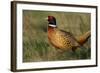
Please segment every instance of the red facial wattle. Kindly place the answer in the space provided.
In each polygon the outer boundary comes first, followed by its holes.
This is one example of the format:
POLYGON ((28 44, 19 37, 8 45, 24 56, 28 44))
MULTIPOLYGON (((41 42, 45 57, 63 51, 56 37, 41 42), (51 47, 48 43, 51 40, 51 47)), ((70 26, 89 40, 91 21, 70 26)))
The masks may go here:
POLYGON ((52 16, 48 16, 48 21, 53 20, 54 17, 52 16))

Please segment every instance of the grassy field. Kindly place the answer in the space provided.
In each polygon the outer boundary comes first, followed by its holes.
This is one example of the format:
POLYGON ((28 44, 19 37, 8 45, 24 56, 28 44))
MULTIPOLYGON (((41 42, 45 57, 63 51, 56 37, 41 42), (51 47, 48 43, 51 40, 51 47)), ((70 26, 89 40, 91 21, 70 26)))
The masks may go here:
POLYGON ((47 61, 52 61, 67 60, 71 60, 86 59, 90 59, 91 57, 91 50, 90 43, 91 45, 90 39, 85 43, 87 44, 84 44, 85 49, 78 48, 75 53, 70 52, 72 51, 67 51, 63 53, 59 53, 59 51, 50 44, 47 37, 47 28, 48 24, 47 20, 44 19, 49 15, 53 15, 52 16, 56 17, 58 29, 59 28, 63 30, 71 32, 75 37, 79 36, 90 30, 91 22, 90 24, 91 20, 90 19, 91 17, 89 13, 79 13, 63 12, 58 12, 36 11, 23 10, 23 62, 30 62, 47 61))

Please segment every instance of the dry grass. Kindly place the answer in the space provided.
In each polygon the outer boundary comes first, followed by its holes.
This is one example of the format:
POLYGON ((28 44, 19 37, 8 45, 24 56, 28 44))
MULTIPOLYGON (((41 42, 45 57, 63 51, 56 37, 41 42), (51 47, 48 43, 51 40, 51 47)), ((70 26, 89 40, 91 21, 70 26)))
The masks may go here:
POLYGON ((88 41, 84 46, 86 47, 82 49, 80 48, 78 48, 75 53, 73 53, 70 51, 65 52, 61 54, 61 53, 57 52, 59 51, 53 47, 49 42, 47 36, 47 27, 48 25, 46 20, 45 19, 48 15, 52 15, 52 16, 56 17, 57 21, 57 24, 58 28, 62 29, 63 30, 71 32, 75 37, 79 36, 88 31, 89 29, 90 31, 90 23, 91 25, 90 20, 90 14, 86 13, 72 13, 64 12, 66 13, 62 12, 48 12, 44 11, 46 12, 40 11, 30 11, 24 10, 23 13, 23 62, 30 62, 45 61, 49 61, 64 60, 68 60, 85 59, 90 59, 91 57, 90 52, 91 54, 90 45, 90 38, 88 41))

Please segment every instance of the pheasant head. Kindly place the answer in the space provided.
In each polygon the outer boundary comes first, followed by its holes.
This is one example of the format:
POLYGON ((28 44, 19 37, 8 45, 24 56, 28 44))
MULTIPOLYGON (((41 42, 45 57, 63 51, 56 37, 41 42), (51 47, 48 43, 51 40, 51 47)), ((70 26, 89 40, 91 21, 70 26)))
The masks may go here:
POLYGON ((56 18, 52 16, 48 16, 48 22, 49 26, 53 27, 57 27, 56 24, 56 18))

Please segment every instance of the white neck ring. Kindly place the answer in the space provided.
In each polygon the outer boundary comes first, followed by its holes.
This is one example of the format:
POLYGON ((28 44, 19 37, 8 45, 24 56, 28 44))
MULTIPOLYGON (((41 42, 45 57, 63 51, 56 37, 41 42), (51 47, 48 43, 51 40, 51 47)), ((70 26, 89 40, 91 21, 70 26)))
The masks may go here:
POLYGON ((56 27, 56 25, 49 24, 49 26, 54 27, 56 27))

